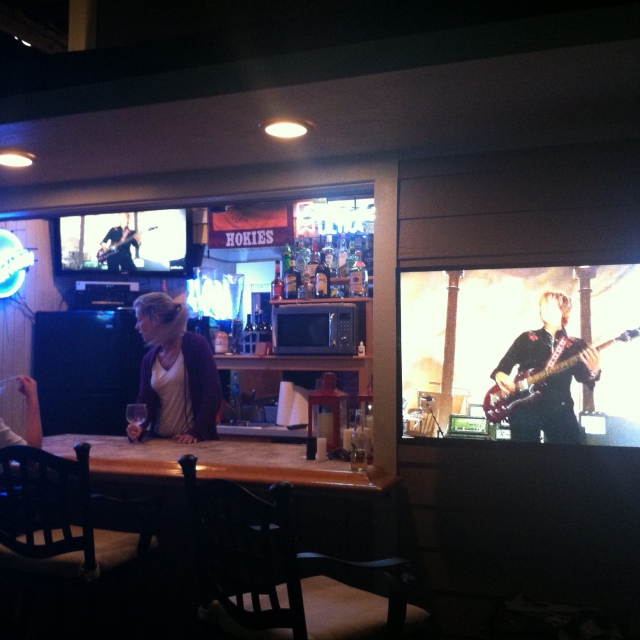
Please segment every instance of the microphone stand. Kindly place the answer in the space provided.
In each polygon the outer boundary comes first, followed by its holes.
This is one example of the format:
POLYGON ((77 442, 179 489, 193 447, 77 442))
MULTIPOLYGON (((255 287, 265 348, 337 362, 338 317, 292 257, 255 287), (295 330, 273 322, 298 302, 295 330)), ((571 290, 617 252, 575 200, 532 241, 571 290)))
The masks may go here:
POLYGON ((433 411, 432 406, 434 402, 434 398, 431 396, 424 397, 427 410, 428 410, 430 415, 432 416, 435 423, 437 427, 437 438, 443 438, 445 434, 442 430, 438 421, 433 411))

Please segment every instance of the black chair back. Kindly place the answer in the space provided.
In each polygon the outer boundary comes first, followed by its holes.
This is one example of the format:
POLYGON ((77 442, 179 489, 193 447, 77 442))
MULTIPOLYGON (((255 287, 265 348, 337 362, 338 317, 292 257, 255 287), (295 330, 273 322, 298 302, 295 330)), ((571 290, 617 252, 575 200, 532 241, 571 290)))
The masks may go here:
POLYGON ((238 624, 249 629, 292 628, 295 639, 307 637, 300 581, 296 564, 296 544, 291 516, 291 485, 286 482, 275 483, 269 490, 274 502, 270 503, 254 495, 236 483, 221 479, 196 481, 196 456, 184 455, 178 461, 183 470, 200 584, 202 605, 206 607, 215 599, 238 624), (276 592, 276 585, 287 584, 288 607, 283 607, 276 592), (268 597, 269 608, 264 606, 264 595, 268 597))
POLYGON ((91 572, 96 570, 93 530, 90 507, 89 456, 90 446, 87 442, 74 445, 77 461, 67 460, 30 446, 16 445, 0 449, 0 543, 17 554, 28 558, 43 559, 74 551, 84 551, 84 572, 91 572), (72 524, 82 524, 82 535, 74 534, 72 524))

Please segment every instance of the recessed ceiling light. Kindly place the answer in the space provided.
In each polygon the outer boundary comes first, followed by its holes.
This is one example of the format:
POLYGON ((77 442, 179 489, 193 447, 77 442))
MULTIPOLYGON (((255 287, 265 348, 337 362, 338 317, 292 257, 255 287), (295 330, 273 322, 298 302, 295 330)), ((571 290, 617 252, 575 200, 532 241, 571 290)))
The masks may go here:
POLYGON ((313 127, 312 123, 303 120, 293 119, 287 119, 281 118, 279 119, 274 119, 261 123, 260 127, 269 135, 281 138, 296 138, 304 135, 313 127))
POLYGON ((11 167, 23 167, 30 166, 33 162, 35 156, 32 154, 20 151, 12 150, 0 150, 0 165, 11 167))

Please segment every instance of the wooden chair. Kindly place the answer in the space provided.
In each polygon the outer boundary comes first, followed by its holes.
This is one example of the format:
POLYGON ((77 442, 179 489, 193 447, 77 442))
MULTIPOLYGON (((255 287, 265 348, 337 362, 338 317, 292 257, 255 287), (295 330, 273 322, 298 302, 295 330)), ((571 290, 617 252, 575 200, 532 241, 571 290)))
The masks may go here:
MULTIPOLYGON (((103 496, 92 496, 90 488, 89 458, 90 444, 79 443, 74 446, 77 460, 68 460, 29 446, 16 445, 0 449, 0 582, 20 586, 20 593, 39 600, 43 607, 60 596, 56 608, 83 597, 124 572, 138 565, 157 544, 151 530, 155 509, 143 505, 142 524, 138 533, 94 528, 93 519, 96 503, 122 506, 137 512, 141 506, 103 496)), ((61 612, 26 611, 30 620, 37 623, 39 618, 61 612)), ((54 621, 48 619, 43 623, 50 629, 54 621)))
POLYGON ((184 455, 178 461, 182 468, 193 535, 201 598, 199 616, 233 637, 242 638, 312 640, 381 638, 396 639, 412 633, 424 633, 429 613, 407 603, 407 560, 392 558, 375 562, 347 562, 312 553, 296 554, 296 543, 291 512, 291 484, 284 482, 275 483, 269 490, 274 502, 265 501, 233 482, 221 479, 196 481, 196 456, 184 455), (383 573, 389 584, 388 598, 356 588, 334 579, 337 569, 342 575, 374 571, 383 573))

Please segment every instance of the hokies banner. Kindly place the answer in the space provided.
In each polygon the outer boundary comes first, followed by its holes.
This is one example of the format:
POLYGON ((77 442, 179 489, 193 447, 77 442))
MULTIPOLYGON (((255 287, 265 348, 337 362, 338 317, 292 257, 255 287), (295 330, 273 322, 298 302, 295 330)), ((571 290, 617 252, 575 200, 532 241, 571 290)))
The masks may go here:
POLYGON ((224 212, 209 211, 209 223, 208 244, 209 248, 255 248, 284 245, 287 240, 291 241, 294 237, 293 230, 293 209, 288 203, 262 203, 258 204, 238 205, 227 206, 224 212))

